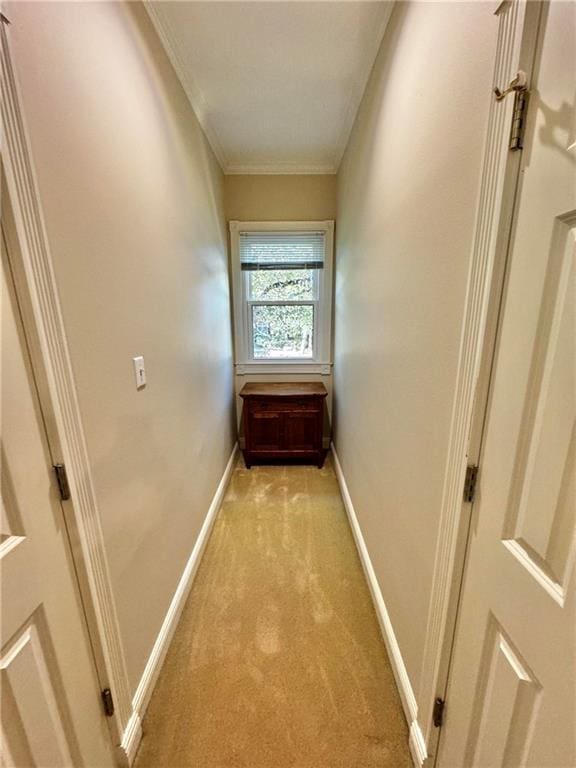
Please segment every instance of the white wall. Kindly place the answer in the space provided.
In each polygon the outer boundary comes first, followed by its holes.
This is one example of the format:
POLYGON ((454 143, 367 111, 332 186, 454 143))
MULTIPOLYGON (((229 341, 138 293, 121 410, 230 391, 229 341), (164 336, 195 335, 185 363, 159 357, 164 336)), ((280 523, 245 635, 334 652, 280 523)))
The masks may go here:
POLYGON ((233 441, 233 393, 227 260, 221 172, 140 3, 15 3, 8 6, 16 61, 92 466, 132 690, 136 687, 231 450, 233 441), (148 378, 147 388, 136 392, 131 357, 145 356, 148 378))
POLYGON ((412 685, 417 693, 422 663, 461 325, 490 88, 496 25, 492 3, 397 3, 380 51, 339 174, 336 263, 335 396, 335 444, 412 685))

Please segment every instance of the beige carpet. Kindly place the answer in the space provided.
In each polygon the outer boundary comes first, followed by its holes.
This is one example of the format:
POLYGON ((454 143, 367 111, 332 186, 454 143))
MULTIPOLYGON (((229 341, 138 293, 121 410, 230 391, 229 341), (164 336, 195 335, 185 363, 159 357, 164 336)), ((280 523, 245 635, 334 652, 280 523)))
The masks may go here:
POLYGON ((231 482, 144 721, 144 736, 135 768, 237 768, 410 768, 406 725, 371 600, 344 511, 330 457, 321 471, 314 467, 290 466, 255 467, 248 472, 240 460, 231 482))

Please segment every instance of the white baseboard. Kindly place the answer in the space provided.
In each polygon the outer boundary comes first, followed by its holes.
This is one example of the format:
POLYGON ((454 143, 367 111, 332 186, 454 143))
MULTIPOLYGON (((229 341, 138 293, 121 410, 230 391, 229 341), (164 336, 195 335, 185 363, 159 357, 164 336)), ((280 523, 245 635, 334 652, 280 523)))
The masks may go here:
POLYGON ((333 456, 335 469, 341 493, 348 518, 373 601, 383 637, 387 648, 406 719, 409 725, 409 747, 415 766, 420 768, 428 756, 422 730, 418 721, 418 709, 417 702, 383 597, 363 536, 360 526, 335 448, 333 443, 331 447, 333 456))
POLYGON ((190 590, 214 522, 228 485, 234 466, 238 448, 235 444, 222 477, 217 488, 194 546, 183 572, 154 645, 132 701, 134 713, 124 733, 122 747, 131 766, 142 734, 141 723, 174 633, 190 590), (136 727, 136 719, 139 731, 136 727))

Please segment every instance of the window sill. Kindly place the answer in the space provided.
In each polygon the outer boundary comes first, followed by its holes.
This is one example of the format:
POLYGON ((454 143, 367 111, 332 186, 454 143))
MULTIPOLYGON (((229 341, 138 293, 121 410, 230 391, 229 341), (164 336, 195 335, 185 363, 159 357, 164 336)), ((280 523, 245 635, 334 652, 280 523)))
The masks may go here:
POLYGON ((269 374, 313 374, 330 375, 332 371, 332 363, 304 362, 250 362, 246 363, 235 364, 235 371, 236 375, 269 374))

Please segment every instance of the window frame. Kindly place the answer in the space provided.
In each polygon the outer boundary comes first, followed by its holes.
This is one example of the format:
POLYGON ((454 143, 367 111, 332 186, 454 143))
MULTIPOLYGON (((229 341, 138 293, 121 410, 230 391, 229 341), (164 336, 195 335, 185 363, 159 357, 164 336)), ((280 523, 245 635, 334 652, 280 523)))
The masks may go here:
POLYGON ((230 230, 234 331, 235 365, 238 373, 255 372, 285 373, 308 372, 329 373, 332 365, 332 341, 333 245, 334 221, 320 221, 229 221, 230 230), (239 238, 240 233, 249 231, 262 232, 301 232, 310 231, 323 232, 325 237, 324 268, 317 270, 317 297, 313 299, 291 300, 251 300, 249 296, 249 271, 242 271, 240 263, 239 238), (308 358, 254 358, 253 353, 252 324, 252 306, 257 305, 293 305, 297 304, 312 305, 314 314, 313 356, 308 358))

